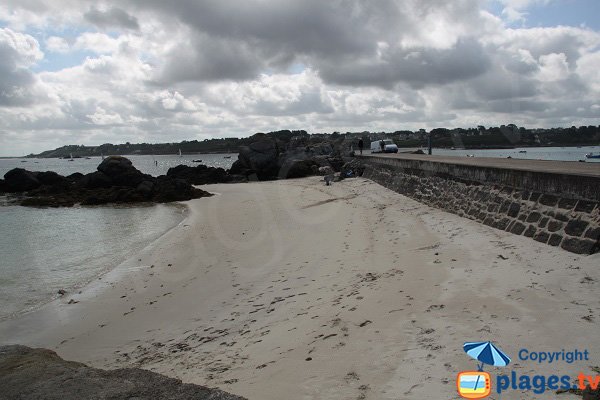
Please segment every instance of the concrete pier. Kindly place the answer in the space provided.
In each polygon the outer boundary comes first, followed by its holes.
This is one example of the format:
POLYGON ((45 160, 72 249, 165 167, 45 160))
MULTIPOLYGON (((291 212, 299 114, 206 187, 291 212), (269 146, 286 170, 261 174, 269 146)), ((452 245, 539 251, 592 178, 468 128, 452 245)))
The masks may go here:
POLYGON ((600 163, 525 160, 519 159, 448 157, 408 154, 360 155, 365 167, 365 176, 391 189, 429 205, 478 221, 495 228, 526 236, 543 243, 561 247, 565 250, 582 254, 590 254, 600 251, 600 163))

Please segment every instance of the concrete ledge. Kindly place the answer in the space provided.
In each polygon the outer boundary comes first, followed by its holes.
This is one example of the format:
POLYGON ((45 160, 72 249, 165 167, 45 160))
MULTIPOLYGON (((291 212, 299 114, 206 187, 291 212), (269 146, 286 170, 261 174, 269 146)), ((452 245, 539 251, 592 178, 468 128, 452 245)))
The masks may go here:
POLYGON ((399 155, 365 156, 359 157, 365 167, 364 176, 373 180, 384 186, 424 203, 514 234, 523 235, 543 243, 581 254, 590 254, 600 251, 600 165, 566 162, 546 162, 521 160, 513 165, 514 159, 455 159, 451 157, 439 157, 403 154, 399 155))
POLYGON ((401 168, 423 174, 431 174, 459 180, 489 184, 498 184, 520 189, 565 195, 588 200, 600 201, 600 163, 585 163, 561 161, 547 161, 489 158, 467 158, 404 154, 390 154, 388 155, 365 155, 360 158, 371 163, 378 163, 396 168, 401 168))

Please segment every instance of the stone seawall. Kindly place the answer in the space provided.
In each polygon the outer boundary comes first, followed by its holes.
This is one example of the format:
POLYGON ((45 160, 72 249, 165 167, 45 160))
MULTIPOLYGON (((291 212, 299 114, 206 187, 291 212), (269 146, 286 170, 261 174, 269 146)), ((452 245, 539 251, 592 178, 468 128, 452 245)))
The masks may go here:
POLYGON ((600 251, 600 176, 539 171, 533 170, 490 167, 482 160, 482 165, 464 164, 410 158, 361 156, 365 169, 363 176, 399 193, 421 202, 517 235, 522 235, 552 246, 559 246, 568 251, 580 254, 592 254, 600 251))

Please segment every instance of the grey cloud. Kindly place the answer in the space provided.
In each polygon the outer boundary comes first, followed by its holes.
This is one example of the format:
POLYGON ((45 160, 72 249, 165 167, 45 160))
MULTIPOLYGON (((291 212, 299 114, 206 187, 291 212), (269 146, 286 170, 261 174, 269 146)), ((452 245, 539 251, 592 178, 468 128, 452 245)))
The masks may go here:
POLYGON ((420 87, 430 84, 443 84, 475 77, 485 72, 490 66, 489 58, 478 43, 472 40, 458 42, 453 48, 447 49, 419 48, 421 49, 399 50, 394 52, 383 60, 370 61, 372 60, 354 62, 350 60, 340 63, 328 60, 317 65, 322 77, 327 81, 337 84, 352 86, 377 86, 389 89, 399 82, 405 82, 414 87, 420 87))
POLYGON ((283 105, 279 105, 270 101, 260 100, 254 107, 255 112, 260 115, 271 116, 292 116, 312 113, 325 114, 332 113, 335 111, 331 105, 326 103, 319 92, 304 92, 296 101, 283 105))
POLYGON ((94 7, 92 7, 89 11, 84 14, 84 19, 102 29, 114 27, 123 28, 137 31, 140 27, 137 18, 129 14, 125 11, 117 7, 113 7, 105 11, 100 10, 94 7))
POLYGON ((512 58, 507 59, 504 64, 507 70, 521 75, 529 75, 538 71, 539 71, 539 65, 536 63, 528 63, 519 59, 515 57, 510 57, 512 58))
POLYGON ((250 80, 267 69, 283 71, 293 63, 300 61, 318 70, 326 82, 354 86, 377 86, 389 88, 400 82, 408 82, 416 87, 431 84, 439 84, 471 78, 484 72, 489 64, 486 54, 477 40, 464 36, 450 50, 425 47, 408 49, 398 47, 399 39, 422 35, 421 19, 436 13, 459 24, 477 26, 477 0, 464 0, 441 4, 436 1, 406 2, 383 0, 377 2, 342 0, 325 1, 319 0, 296 1, 292 0, 266 1, 262 0, 236 1, 183 0, 176 3, 170 3, 159 0, 130 0, 138 10, 149 10, 171 16, 174 28, 181 21, 190 29, 190 39, 171 52, 158 80, 171 84, 180 81, 250 80), (389 43, 387 58, 376 63, 380 43, 389 43))
POLYGON ((31 92, 35 82, 35 76, 27 69, 18 65, 17 61, 20 57, 16 50, 4 42, 0 42, 0 106, 22 106, 30 104, 36 101, 31 92))
MULTIPOLYGON (((195 30, 216 37, 240 40, 260 46, 271 47, 277 51, 323 54, 356 52, 372 46, 371 40, 364 35, 365 25, 371 16, 364 13, 364 8, 370 8, 367 3, 360 3, 344 0, 323 1, 317 0, 295 1, 291 0, 269 1, 250 0, 242 2, 237 1, 183 0, 175 3, 158 0, 131 0, 141 8, 152 8, 162 13, 174 16, 195 30)), ((388 9, 393 2, 389 0, 383 0, 378 9, 388 9)))
POLYGON ((397 24, 408 25, 403 20, 403 16, 393 0, 382 0, 377 4, 344 0, 326 1, 316 0, 298 1, 286 0, 269 2, 253 0, 245 2, 229 1, 181 1, 174 4, 156 0, 131 0, 141 9, 150 9, 171 16, 185 24, 191 32, 189 41, 180 45, 174 52, 179 58, 167 63, 163 71, 166 81, 189 80, 252 79, 267 68, 282 72, 298 59, 310 65, 321 59, 333 60, 344 57, 371 57, 375 55, 378 40, 395 40, 395 31, 397 24))
POLYGON ((266 64, 259 53, 253 51, 246 43, 223 39, 214 39, 201 35, 197 35, 188 42, 177 47, 168 54, 167 61, 159 72, 157 79, 158 83, 170 83, 189 81, 249 80, 255 77, 266 64))
POLYGON ((513 31, 511 35, 507 36, 508 42, 502 45, 514 49, 527 49, 536 61, 541 56, 554 53, 564 53, 571 68, 573 68, 581 55, 581 50, 585 48, 590 48, 597 47, 600 43, 596 34, 582 29, 569 27, 558 27, 554 28, 545 28, 525 29, 517 31, 513 31))
POLYGON ((484 103, 482 109, 490 112, 511 114, 530 113, 541 113, 549 110, 550 103, 545 101, 537 100, 505 99, 497 100, 484 103))
POLYGON ((538 84, 534 80, 517 74, 507 73, 498 68, 482 76, 470 83, 470 88, 472 88, 472 93, 478 98, 484 100, 497 100, 521 98, 530 98, 540 93, 539 92, 538 84))

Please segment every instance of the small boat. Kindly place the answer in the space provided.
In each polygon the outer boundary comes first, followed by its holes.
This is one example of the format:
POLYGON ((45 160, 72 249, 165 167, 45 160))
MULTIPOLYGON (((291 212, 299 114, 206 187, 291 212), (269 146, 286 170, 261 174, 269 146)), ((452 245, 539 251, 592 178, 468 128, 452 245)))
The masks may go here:
POLYGON ((19 162, 24 163, 29 162, 26 160, 22 160, 19 162))
POLYGON ((85 157, 85 159, 89 159, 88 160, 92 158, 89 157, 85 157))
POLYGON ((584 156, 587 158, 594 159, 600 159, 600 153, 596 154, 592 153, 588 153, 584 156))
POLYGON ((196 160, 192 160, 192 162, 199 163, 203 162, 202 161, 201 159, 194 159, 196 160))
POLYGON ((229 159, 232 157, 230 156, 224 156, 224 159, 229 159))
POLYGON ((182 153, 181 149, 179 149, 178 153, 180 157, 182 157, 182 153))
POLYGON ((517 153, 527 153, 527 151, 525 150, 521 150, 517 153))
POLYGON ((71 152, 70 157, 68 160, 69 161, 74 161, 72 153, 71 152))
POLYGON ((472 154, 467 154, 466 157, 470 158, 474 158, 475 156, 472 154))

